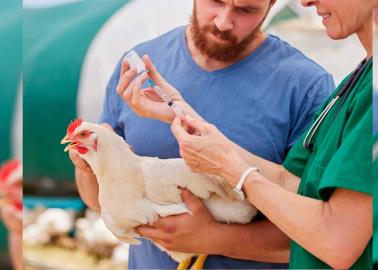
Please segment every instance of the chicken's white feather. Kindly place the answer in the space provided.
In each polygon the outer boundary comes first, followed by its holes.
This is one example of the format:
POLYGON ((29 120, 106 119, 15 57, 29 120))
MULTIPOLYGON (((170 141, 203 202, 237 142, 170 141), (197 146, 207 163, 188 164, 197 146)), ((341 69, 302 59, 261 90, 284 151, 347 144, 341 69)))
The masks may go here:
MULTIPOLYGON (((152 223, 158 219, 159 215, 164 216, 188 212, 188 210, 182 202, 181 193, 178 187, 186 188, 203 200, 216 220, 223 222, 249 223, 258 210, 246 201, 239 200, 228 185, 220 178, 212 175, 193 173, 182 159, 163 159, 136 156, 124 139, 104 126, 83 122, 75 129, 75 135, 86 130, 93 134, 86 140, 96 141, 96 147, 84 154, 79 154, 91 167, 97 178, 99 186, 99 203, 101 207, 101 214, 104 222, 111 232, 124 242, 135 244, 140 241, 134 238, 138 236, 134 228, 139 225, 152 223)), ((177 262, 189 258, 194 254, 188 254, 167 251, 177 262)), ((164 250, 162 246, 156 245, 164 250)))

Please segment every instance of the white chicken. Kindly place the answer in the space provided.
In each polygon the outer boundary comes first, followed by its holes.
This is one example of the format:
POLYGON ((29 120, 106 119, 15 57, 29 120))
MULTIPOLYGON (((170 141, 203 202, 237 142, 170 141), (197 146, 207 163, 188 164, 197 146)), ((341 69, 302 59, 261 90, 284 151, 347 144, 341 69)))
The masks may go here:
POLYGON ((24 242, 30 245, 44 245, 49 243, 51 239, 51 236, 40 226, 36 224, 30 224, 25 227, 23 231, 23 242, 24 242))
POLYGON ((68 212, 63 209, 57 208, 50 208, 41 213, 37 218, 35 224, 31 224, 27 225, 24 229, 23 237, 23 241, 31 245, 47 244, 55 237, 63 236, 69 233, 73 228, 73 218, 68 212))
POLYGON ((121 243, 114 249, 111 260, 112 260, 113 264, 118 265, 127 265, 128 261, 129 248, 129 244, 125 243, 121 243))
POLYGON ((96 254, 102 254, 107 253, 121 243, 119 239, 111 232, 109 230, 104 223, 102 218, 97 213, 87 210, 86 217, 78 219, 75 224, 76 226, 76 233, 75 237, 78 241, 88 252, 96 254))
MULTIPOLYGON (((186 188, 203 201, 217 221, 231 223, 249 223, 257 212, 256 208, 245 200, 240 200, 234 193, 231 187, 222 179, 213 175, 193 173, 182 158, 162 159, 139 156, 133 153, 124 139, 111 130, 103 126, 82 121, 78 119, 69 125, 66 136, 61 143, 70 143, 65 150, 76 149, 80 156, 89 164, 97 178, 99 186, 99 203, 101 207, 101 215, 106 225, 113 234, 123 242, 134 244, 141 243, 136 239, 138 235, 134 228, 143 224, 151 224, 160 217, 189 212, 182 200, 178 187, 186 188)), ((195 254, 190 254, 166 251, 162 246, 156 245, 169 253, 174 260, 181 263, 177 269, 186 269, 195 254)), ((205 259, 200 257, 195 267, 201 267, 201 261, 205 259)))
POLYGON ((64 235, 68 233, 72 230, 74 225, 73 218, 68 212, 63 209, 59 208, 49 208, 42 213, 37 219, 36 224, 42 228, 46 232, 51 236, 55 236, 64 235))

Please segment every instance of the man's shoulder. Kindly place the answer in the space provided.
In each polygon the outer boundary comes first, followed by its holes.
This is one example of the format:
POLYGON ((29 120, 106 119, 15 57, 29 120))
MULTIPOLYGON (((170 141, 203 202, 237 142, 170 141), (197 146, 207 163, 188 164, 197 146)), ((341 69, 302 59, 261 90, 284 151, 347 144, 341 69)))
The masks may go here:
POLYGON ((152 54, 156 53, 160 54, 164 53, 165 54, 169 53, 169 51, 178 47, 180 43, 181 36, 184 32, 185 26, 180 26, 175 28, 152 39, 142 43, 134 47, 134 50, 141 54, 147 54, 145 53, 152 54))
POLYGON ((287 42, 274 35, 269 35, 269 38, 272 45, 270 48, 271 52, 273 52, 272 57, 276 58, 277 66, 286 71, 295 72, 294 74, 301 74, 305 76, 307 75, 312 77, 317 76, 331 76, 325 69, 313 60, 307 56, 298 49, 294 47, 287 42))
POLYGON ((302 101, 305 96, 310 100, 312 100, 308 97, 320 97, 323 99, 331 93, 335 86, 332 75, 314 61, 305 55, 299 50, 288 43, 273 35, 269 35, 268 39, 269 45, 262 56, 261 61, 270 63, 267 68, 275 78, 279 78, 275 82, 280 81, 288 89, 292 89, 291 95, 294 97, 299 96, 302 101))

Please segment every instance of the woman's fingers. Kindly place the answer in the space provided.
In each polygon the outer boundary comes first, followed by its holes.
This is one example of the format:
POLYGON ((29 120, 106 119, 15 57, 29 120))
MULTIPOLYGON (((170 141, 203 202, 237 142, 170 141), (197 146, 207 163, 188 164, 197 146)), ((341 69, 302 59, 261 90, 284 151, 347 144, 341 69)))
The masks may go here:
POLYGON ((187 138, 188 134, 184 126, 183 120, 179 117, 175 117, 171 125, 171 130, 174 135, 179 143, 180 143, 185 139, 187 138))
POLYGON ((198 136, 202 136, 205 134, 209 133, 209 124, 204 121, 199 119, 194 119, 191 115, 187 114, 183 116, 185 117, 176 117, 171 126, 171 129, 173 133, 179 142, 183 140, 184 138, 186 139, 191 135, 198 137, 198 136))
POLYGON ((190 133, 195 135, 199 135, 204 133, 207 131, 208 127, 209 124, 204 121, 200 119, 194 119, 191 115, 187 114, 186 114, 183 119, 183 121, 191 128, 188 130, 192 131, 190 133))

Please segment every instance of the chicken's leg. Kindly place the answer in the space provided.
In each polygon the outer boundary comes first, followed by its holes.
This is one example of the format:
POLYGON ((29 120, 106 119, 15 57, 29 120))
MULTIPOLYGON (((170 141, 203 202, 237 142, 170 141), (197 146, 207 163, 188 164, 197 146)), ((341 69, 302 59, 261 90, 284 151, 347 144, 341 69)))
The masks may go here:
POLYGON ((176 270, 187 270, 191 262, 192 258, 188 258, 190 259, 187 259, 183 261, 181 261, 176 270))
POLYGON ((207 255, 205 255, 201 254, 200 256, 199 254, 194 264, 192 265, 191 270, 202 270, 204 266, 205 261, 207 257, 207 255))

